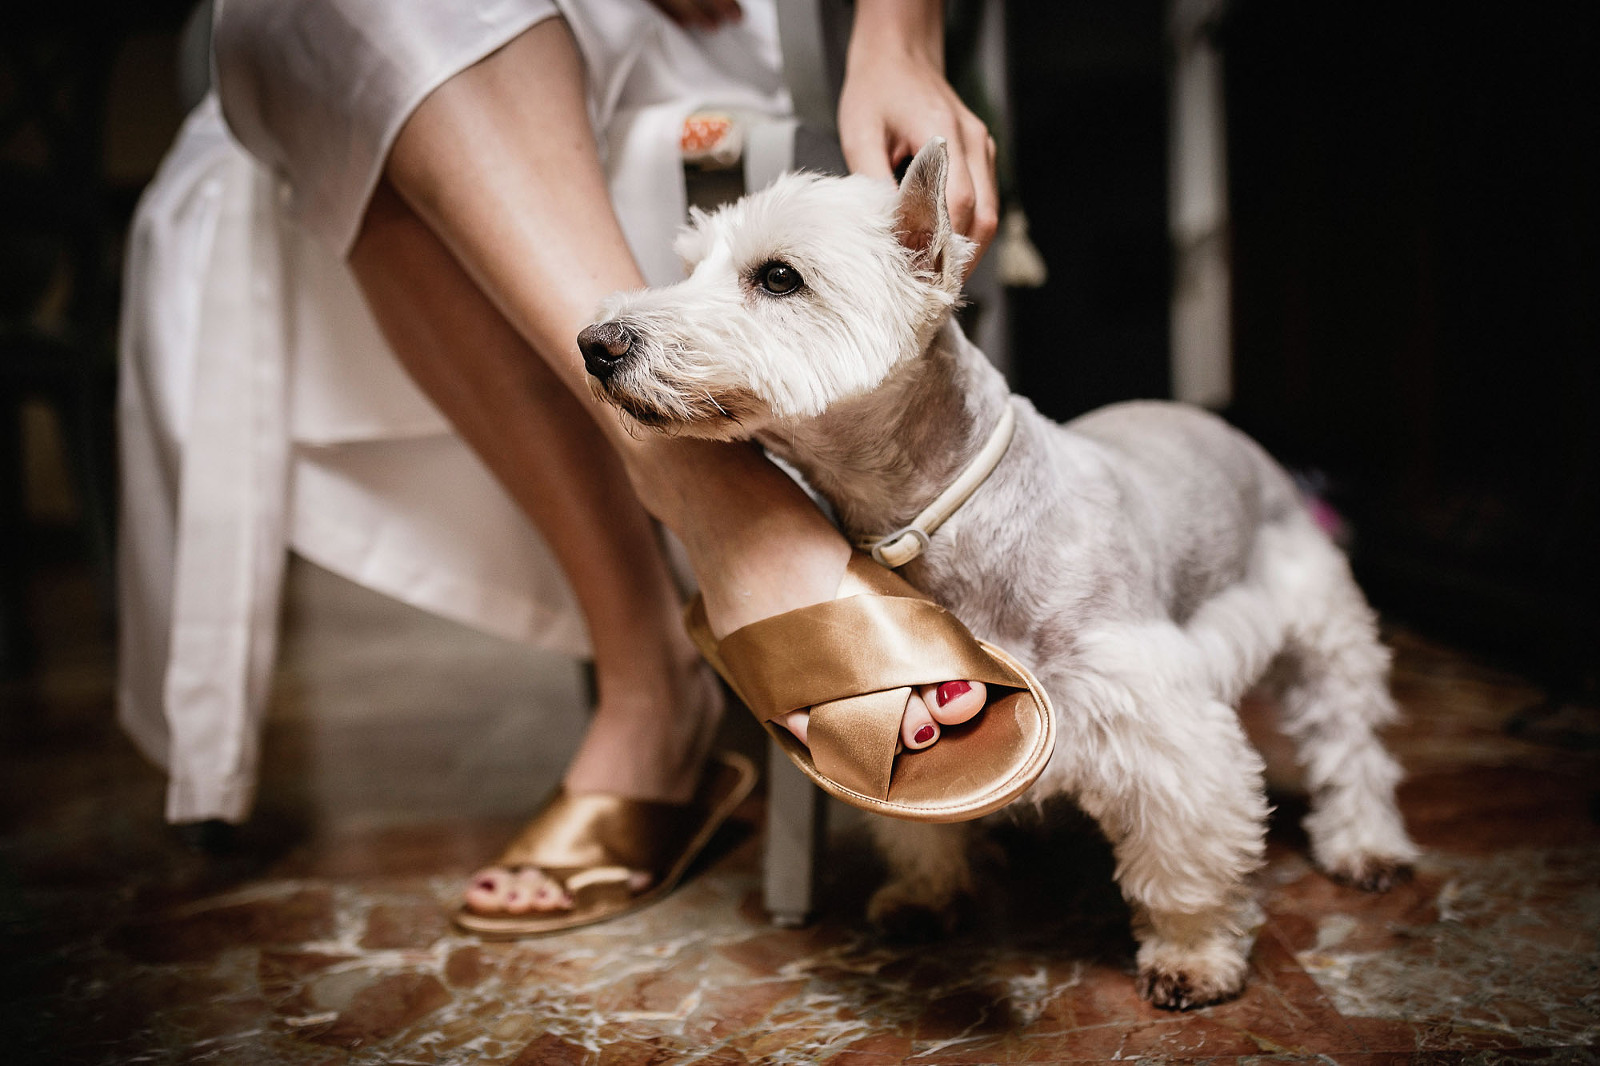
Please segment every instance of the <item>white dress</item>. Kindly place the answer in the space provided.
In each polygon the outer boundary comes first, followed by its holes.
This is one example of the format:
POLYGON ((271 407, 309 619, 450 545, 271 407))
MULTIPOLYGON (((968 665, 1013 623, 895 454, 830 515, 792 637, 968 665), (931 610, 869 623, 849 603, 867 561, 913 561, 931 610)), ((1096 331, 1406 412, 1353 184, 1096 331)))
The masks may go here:
POLYGON ((788 115, 774 1, 744 0, 744 21, 711 34, 682 31, 644 0, 228 0, 216 16, 215 51, 218 87, 194 110, 139 206, 129 242, 120 352, 122 483, 119 719, 142 750, 169 771, 168 820, 243 819, 253 804, 262 720, 275 656, 279 594, 288 550, 393 597, 512 639, 582 654, 587 638, 566 582, 533 528, 400 369, 372 323, 343 261, 396 132, 418 103, 439 84, 545 17, 565 16, 585 61, 591 120, 602 146, 613 203, 645 277, 657 284, 680 276, 670 241, 685 212, 679 135, 685 115, 705 105, 776 117, 788 115))

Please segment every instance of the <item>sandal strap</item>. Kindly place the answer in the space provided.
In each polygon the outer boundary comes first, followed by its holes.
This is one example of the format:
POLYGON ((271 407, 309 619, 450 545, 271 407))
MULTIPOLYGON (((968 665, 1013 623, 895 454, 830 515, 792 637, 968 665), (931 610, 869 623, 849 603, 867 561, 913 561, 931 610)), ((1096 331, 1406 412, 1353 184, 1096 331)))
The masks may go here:
POLYGON ((635 894, 630 887, 633 871, 623 866, 595 866, 576 869, 540 868, 545 875, 560 884, 563 891, 571 898, 573 910, 594 906, 603 901, 609 900, 623 902, 635 894))
POLYGON ((611 867, 646 870, 658 875, 705 818, 698 804, 674 804, 636 800, 608 794, 572 794, 562 788, 502 853, 499 862, 506 866, 535 866, 548 872, 611 867))
POLYGON ((900 727, 906 703, 912 691, 911 687, 899 687, 814 705, 809 715, 807 734, 813 765, 819 773, 858 793, 878 799, 887 799, 896 755, 900 748, 900 727))
POLYGON ((873 692, 935 683, 958 678, 1011 687, 1025 687, 1026 682, 990 656, 960 621, 938 605, 926 600, 880 595, 859 595, 812 605, 752 623, 724 637, 717 649, 733 686, 760 721, 768 721, 787 712, 873 692))
POLYGON ((1028 680, 986 650, 957 618, 893 573, 858 554, 852 557, 837 598, 753 622, 717 641, 711 633, 702 600, 696 596, 686 611, 686 625, 698 646, 762 723, 795 710, 810 708, 807 731, 810 760, 818 774, 861 795, 887 800, 896 756, 900 750, 900 725, 912 687, 963 678, 994 686, 1029 688, 1028 680))

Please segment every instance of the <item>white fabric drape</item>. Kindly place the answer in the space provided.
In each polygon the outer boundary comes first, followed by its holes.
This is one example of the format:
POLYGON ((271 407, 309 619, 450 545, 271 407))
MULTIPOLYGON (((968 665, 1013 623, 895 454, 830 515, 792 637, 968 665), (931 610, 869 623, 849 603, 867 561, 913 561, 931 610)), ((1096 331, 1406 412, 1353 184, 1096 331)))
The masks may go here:
POLYGON ((260 731, 276 649, 278 601, 287 549, 396 598, 515 640, 582 654, 587 640, 565 581, 535 530, 398 367, 371 320, 342 261, 390 144, 406 116, 436 85, 559 7, 585 59, 591 109, 619 219, 648 280, 658 284, 680 276, 670 241, 684 213, 678 133, 687 112, 710 105, 777 117, 787 112, 772 4, 745 2, 743 23, 711 35, 682 32, 643 0, 479 0, 229 0, 217 18, 220 95, 209 96, 192 114, 139 206, 130 237, 119 357, 122 488, 119 719, 147 755, 169 770, 168 820, 243 819, 253 803, 260 731))

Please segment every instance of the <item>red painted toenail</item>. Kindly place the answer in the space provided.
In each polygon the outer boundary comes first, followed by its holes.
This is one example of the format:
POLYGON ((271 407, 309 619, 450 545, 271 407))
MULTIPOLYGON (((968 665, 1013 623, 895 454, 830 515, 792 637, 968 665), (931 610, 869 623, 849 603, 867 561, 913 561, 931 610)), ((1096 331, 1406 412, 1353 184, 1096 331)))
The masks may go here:
POLYGON ((493 890, 496 886, 496 882, 491 878, 486 877, 480 879, 477 883, 476 887, 485 890, 493 890))
POLYGON ((937 693, 938 704, 942 707, 971 689, 971 685, 966 681, 949 681, 939 686, 937 693))
POLYGON ((917 731, 914 736, 914 742, 918 744, 923 744, 932 740, 935 734, 935 730, 934 726, 930 724, 926 724, 917 731))

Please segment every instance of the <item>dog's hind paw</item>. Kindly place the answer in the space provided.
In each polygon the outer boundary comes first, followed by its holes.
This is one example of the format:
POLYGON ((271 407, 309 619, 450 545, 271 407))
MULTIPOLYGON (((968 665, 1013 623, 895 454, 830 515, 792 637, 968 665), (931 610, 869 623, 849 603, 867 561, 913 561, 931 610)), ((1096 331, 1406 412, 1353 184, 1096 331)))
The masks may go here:
POLYGON ((1364 857, 1340 863, 1327 869, 1328 876, 1335 881, 1368 892, 1386 892, 1413 879, 1415 869, 1409 861, 1378 857, 1364 857))
POLYGON ((868 905, 867 914, 873 925, 889 940, 905 943, 922 943, 949 937, 971 924, 976 902, 970 893, 960 892, 938 900, 926 898, 925 894, 912 892, 900 885, 890 884, 875 893, 868 905))

